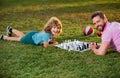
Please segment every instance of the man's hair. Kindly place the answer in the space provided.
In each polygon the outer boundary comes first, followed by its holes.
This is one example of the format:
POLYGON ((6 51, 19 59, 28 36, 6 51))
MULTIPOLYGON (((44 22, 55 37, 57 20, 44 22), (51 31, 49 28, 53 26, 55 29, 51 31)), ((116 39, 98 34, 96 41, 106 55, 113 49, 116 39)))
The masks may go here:
POLYGON ((51 17, 48 21, 44 27, 44 31, 48 33, 52 33, 51 32, 52 27, 56 27, 60 28, 60 32, 58 33, 59 35, 62 31, 62 24, 60 20, 56 17, 51 17))
POLYGON ((93 13, 91 17, 91 19, 92 19, 97 16, 98 16, 103 19, 106 17, 105 14, 100 11, 96 11, 98 12, 93 13))

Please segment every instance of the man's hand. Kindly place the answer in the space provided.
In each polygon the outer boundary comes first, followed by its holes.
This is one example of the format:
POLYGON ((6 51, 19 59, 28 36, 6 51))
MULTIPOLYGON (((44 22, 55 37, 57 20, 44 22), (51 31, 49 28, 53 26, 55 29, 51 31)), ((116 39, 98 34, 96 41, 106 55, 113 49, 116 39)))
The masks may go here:
POLYGON ((95 43, 90 43, 89 46, 90 51, 91 50, 98 49, 98 45, 94 42, 95 43))

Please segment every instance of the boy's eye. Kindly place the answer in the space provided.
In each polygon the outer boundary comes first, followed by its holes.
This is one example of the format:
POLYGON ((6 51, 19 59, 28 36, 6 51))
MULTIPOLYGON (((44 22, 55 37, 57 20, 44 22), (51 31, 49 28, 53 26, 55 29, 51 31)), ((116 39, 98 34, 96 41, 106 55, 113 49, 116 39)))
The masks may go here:
POLYGON ((60 27, 57 27, 57 29, 60 29, 60 27))

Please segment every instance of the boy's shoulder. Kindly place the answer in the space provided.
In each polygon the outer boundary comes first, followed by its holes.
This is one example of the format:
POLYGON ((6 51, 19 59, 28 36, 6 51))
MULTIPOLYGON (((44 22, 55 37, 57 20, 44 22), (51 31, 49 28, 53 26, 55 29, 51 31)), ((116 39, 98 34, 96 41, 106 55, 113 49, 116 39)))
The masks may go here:
POLYGON ((44 31, 41 31, 38 33, 44 36, 51 36, 53 35, 44 31))

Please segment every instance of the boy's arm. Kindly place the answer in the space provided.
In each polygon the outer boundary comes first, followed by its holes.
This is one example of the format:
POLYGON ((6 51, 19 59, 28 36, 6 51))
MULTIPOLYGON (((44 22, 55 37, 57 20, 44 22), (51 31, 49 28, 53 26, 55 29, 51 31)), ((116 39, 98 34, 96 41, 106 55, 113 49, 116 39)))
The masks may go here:
POLYGON ((55 41, 53 42, 43 42, 43 45, 45 48, 49 46, 57 45, 59 43, 55 41))
POLYGON ((49 43, 47 42, 43 42, 43 47, 45 47, 45 48, 49 46, 49 43))
POLYGON ((57 45, 58 43, 59 42, 55 41, 55 36, 53 36, 50 41, 49 44, 57 45))
POLYGON ((52 36, 52 37, 49 42, 45 41, 44 40, 43 45, 45 48, 49 46, 57 45, 58 43, 59 42, 55 41, 55 36, 52 36))

